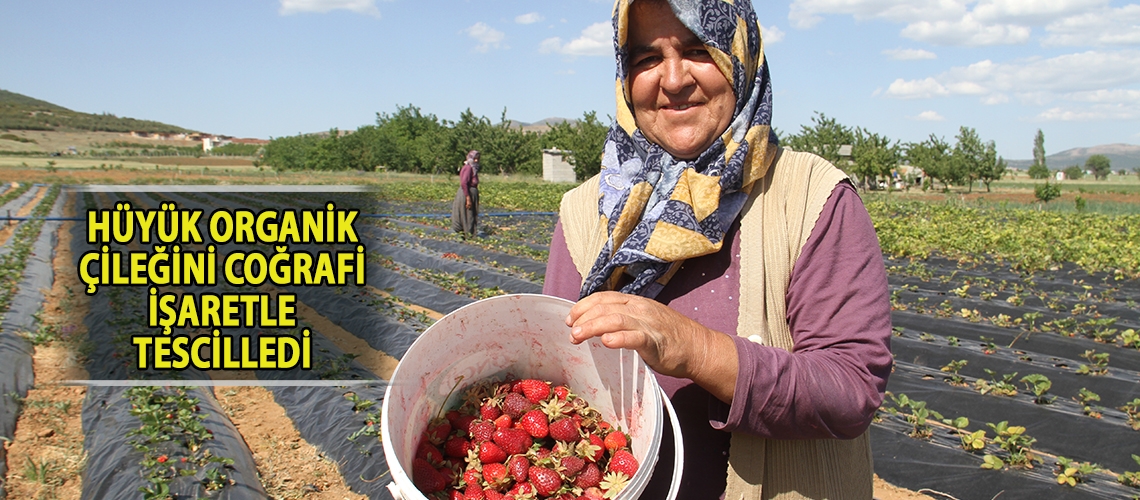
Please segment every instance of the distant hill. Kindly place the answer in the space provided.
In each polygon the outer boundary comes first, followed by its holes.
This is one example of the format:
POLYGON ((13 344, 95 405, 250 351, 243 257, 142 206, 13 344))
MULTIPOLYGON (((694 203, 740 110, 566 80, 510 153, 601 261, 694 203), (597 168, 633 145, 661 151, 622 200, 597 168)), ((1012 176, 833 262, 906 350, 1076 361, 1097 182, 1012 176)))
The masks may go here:
POLYGON ((0 129, 6 130, 83 131, 129 132, 136 131, 154 133, 189 133, 193 131, 160 122, 115 116, 111 114, 94 114, 74 111, 51 103, 16 93, 0 89, 0 129))
POLYGON ((566 122, 574 123, 577 120, 557 117, 551 117, 531 123, 520 122, 515 120, 509 120, 508 125, 512 128, 517 128, 521 127, 524 131, 531 132, 544 132, 548 130, 554 125, 566 122))
MULTIPOLYGON (((1123 170, 1130 171, 1134 168, 1140 167, 1140 146, 1128 144, 1109 144, 1090 147, 1074 148, 1046 156, 1046 165, 1053 170, 1062 170, 1071 165, 1083 166, 1089 157, 1096 154, 1100 154, 1109 158, 1113 171, 1123 170)), ((1033 164, 1032 160, 1008 160, 1007 164, 1011 167, 1026 170, 1033 164)))

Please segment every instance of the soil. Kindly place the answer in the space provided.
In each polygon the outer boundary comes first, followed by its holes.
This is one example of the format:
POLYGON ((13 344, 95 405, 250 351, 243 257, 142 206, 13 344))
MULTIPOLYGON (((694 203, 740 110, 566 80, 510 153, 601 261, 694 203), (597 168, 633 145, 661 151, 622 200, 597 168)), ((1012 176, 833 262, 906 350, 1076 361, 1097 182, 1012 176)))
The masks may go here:
POLYGON ((948 498, 942 495, 936 497, 892 485, 875 475, 874 480, 874 490, 873 495, 875 500, 927 500, 931 498, 948 498))

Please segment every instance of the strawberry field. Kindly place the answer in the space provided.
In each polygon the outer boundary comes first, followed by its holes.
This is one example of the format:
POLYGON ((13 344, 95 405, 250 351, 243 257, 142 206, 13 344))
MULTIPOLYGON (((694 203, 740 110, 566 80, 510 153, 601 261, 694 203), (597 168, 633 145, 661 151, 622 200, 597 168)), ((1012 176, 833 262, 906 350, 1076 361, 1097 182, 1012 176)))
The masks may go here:
MULTIPOLYGON (((378 436, 385 382, 416 337, 439 317, 476 300, 505 293, 539 293, 558 199, 567 187, 507 182, 489 183, 483 197, 482 235, 464 240, 450 231, 447 217, 454 183, 387 183, 370 192, 314 192, 300 188, 101 191, 23 184, 0 193, 0 214, 21 219, 0 233, 0 304, 5 310, 0 342, 0 431, 10 442, 4 454, 5 490, 11 498, 389 498, 390 476, 378 436), (82 213, 127 202, 138 208, 157 208, 165 202, 208 211, 220 207, 316 209, 328 202, 361 210, 356 226, 367 251, 367 286, 261 286, 258 291, 296 293, 301 324, 312 332, 313 365, 311 370, 138 370, 131 336, 145 332, 147 288, 111 285, 88 297, 74 276, 81 255, 95 248, 87 243, 82 213), (76 374, 93 381, 74 404, 43 392, 76 374), (285 481, 286 472, 300 478, 303 460, 325 461, 333 472, 285 481), (61 307, 47 305, 52 283, 64 283, 61 307), (39 361, 53 347, 71 351, 59 364, 39 361), (312 446, 316 457, 289 461, 286 455, 312 446), (275 412, 285 415, 270 428, 255 417, 275 412), (245 387, 264 387, 264 398, 249 397, 245 387), (274 441, 289 431, 297 440, 274 441), (46 449, 66 450, 55 455, 37 454, 46 449), (285 450, 260 445, 268 440, 285 450)), ((871 433, 877 474, 894 485, 962 498, 991 498, 998 494, 1050 498, 1132 498, 1140 494, 1140 218, 1133 216, 1067 215, 869 198, 867 203, 882 240, 893 308, 895 369, 871 433)), ((228 328, 225 333, 255 339, 267 333, 257 328, 228 328)), ((207 287, 171 286, 163 291, 203 294, 207 287)), ((210 335, 189 325, 174 334, 210 335)), ((291 245, 291 250, 320 251, 322 245, 291 245)))

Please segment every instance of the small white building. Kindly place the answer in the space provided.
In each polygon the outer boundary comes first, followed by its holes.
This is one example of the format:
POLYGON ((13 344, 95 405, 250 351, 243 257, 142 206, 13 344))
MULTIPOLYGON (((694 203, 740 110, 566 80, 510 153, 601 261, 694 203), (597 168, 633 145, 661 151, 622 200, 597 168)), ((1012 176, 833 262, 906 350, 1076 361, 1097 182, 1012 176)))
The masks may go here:
POLYGON ((1065 179, 1065 173, 1062 171, 1057 171, 1055 174, 1055 180, 1058 181, 1064 181, 1065 179))
POLYGON ((556 149, 543 149, 542 154, 543 180, 549 182, 576 182, 576 178, 573 166, 567 160, 567 156, 572 152, 556 149))

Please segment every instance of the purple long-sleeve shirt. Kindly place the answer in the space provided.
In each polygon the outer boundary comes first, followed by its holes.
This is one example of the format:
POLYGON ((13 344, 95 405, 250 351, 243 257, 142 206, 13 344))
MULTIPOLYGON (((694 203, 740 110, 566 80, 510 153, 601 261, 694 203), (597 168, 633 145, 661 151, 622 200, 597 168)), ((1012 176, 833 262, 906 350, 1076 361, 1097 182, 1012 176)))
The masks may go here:
MULTIPOLYGON (((740 431, 775 439, 855 438, 865 431, 882 399, 892 362, 889 346, 891 327, 888 288, 881 252, 871 220, 853 187, 844 181, 835 187, 794 266, 787 294, 787 315, 795 348, 791 352, 754 343, 736 335, 740 278, 738 223, 730 229, 720 252, 686 261, 656 299, 710 329, 731 335, 736 345, 739 369, 732 404, 725 404, 689 380, 657 375, 657 379, 679 413, 686 454, 681 497, 686 499, 719 498, 725 488, 730 432, 740 431)), ((577 300, 582 279, 570 257, 559 223, 553 235, 543 293, 577 300)), ((643 498, 658 498, 659 478, 658 473, 643 498)), ((666 449, 657 463, 671 464, 671 449, 666 449)))

